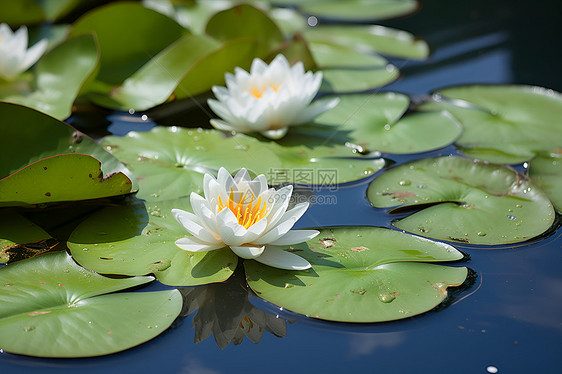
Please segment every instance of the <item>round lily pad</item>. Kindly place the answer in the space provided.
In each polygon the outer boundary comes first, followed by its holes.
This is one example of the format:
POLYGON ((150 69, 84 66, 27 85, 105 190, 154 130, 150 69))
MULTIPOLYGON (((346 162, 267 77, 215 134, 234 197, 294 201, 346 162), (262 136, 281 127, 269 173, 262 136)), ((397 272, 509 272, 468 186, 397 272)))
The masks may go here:
POLYGON ((520 242, 538 236, 550 228, 553 223, 555 215, 553 207, 545 193, 525 177, 506 167, 494 164, 483 163, 460 157, 442 157, 415 161, 395 167, 382 174, 371 183, 368 190, 368 197, 374 207, 395 207, 391 212, 409 210, 416 211, 408 217, 396 221, 392 224, 401 229, 427 237, 464 243, 492 245, 520 242))
POLYGON ((190 286, 224 281, 233 273, 237 263, 237 256, 229 249, 200 253, 192 253, 182 250, 174 244, 176 240, 188 235, 186 230, 172 217, 171 210, 175 208, 190 211, 189 199, 185 198, 177 200, 148 203, 137 202, 130 204, 105 208, 90 216, 78 226, 69 238, 68 246, 77 262, 86 268, 105 274, 142 275, 152 273, 164 284, 175 286, 190 286))
POLYGON ((410 103, 408 96, 391 92, 386 93, 345 95, 340 96, 340 101, 336 107, 326 112, 315 119, 315 123, 336 126, 338 130, 348 132, 348 141, 361 146, 367 150, 402 154, 423 152, 443 147, 451 143, 461 134, 462 128, 452 116, 443 111, 416 112, 405 115, 410 103))
POLYGON ((471 157, 494 162, 514 164, 529 160, 538 153, 559 148, 562 143, 562 96, 558 93, 544 88, 529 86, 505 86, 499 85, 489 86, 473 85, 455 87, 439 90, 434 96, 435 100, 421 106, 448 110, 457 118, 464 128, 462 135, 457 141, 464 154, 471 157))
POLYGON ((547 155, 541 155, 536 157, 530 162, 529 173, 531 180, 547 194, 553 203, 558 212, 562 212, 562 149, 558 148, 558 152, 553 152, 547 155))
POLYGON ((0 269, 0 296, 3 302, 0 308, 0 347, 6 352, 43 357, 88 357, 109 354, 127 349, 154 338, 168 328, 181 311, 182 299, 178 291, 111 293, 150 282, 153 277, 140 277, 119 279, 107 278, 82 268, 74 263, 73 259, 64 252, 55 252, 12 264, 0 269))
POLYGON ((467 268, 442 266, 428 263, 460 260, 464 256, 451 246, 388 229, 371 227, 343 227, 322 229, 317 237, 305 243, 293 246, 291 251, 305 258, 312 264, 312 268, 304 271, 285 271, 265 266, 254 261, 244 261, 248 283, 258 296, 288 310, 320 319, 348 322, 380 322, 406 318, 431 310, 447 297, 447 287, 461 285, 467 277, 467 268))

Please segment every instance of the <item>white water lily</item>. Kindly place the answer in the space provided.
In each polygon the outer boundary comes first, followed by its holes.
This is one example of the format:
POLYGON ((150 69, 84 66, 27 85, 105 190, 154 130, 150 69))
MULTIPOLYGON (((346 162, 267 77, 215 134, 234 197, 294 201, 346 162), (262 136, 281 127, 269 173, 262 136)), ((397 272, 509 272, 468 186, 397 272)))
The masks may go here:
POLYGON ((338 103, 340 99, 322 100, 311 103, 319 90, 322 80, 322 72, 304 71, 303 62, 298 62, 292 67, 283 55, 277 55, 270 65, 257 58, 253 60, 249 73, 240 68, 236 68, 234 76, 229 73, 225 74, 226 87, 214 86, 213 92, 218 100, 208 99, 209 107, 222 119, 212 119, 211 123, 215 128, 228 131, 248 132, 258 132, 267 137, 275 139, 283 137, 287 133, 288 127, 306 123, 327 110, 332 108, 338 103))
POLYGON ((303 258, 285 250, 290 245, 300 243, 314 238, 319 232, 315 230, 291 230, 296 221, 302 216, 308 207, 308 203, 300 203, 290 210, 287 210, 293 186, 287 186, 277 190, 269 188, 264 175, 260 175, 252 181, 246 169, 241 169, 233 179, 226 169, 221 168, 216 179, 207 173, 204 177, 204 198, 193 192, 190 197, 193 213, 173 208, 172 213, 175 218, 192 236, 179 239, 174 243, 182 249, 192 252, 203 252, 228 247, 240 257, 255 260, 273 267, 292 270, 303 270, 311 267, 310 263, 303 258))
POLYGON ((28 35, 27 28, 23 26, 13 33, 11 29, 5 22, 0 25, 0 78, 9 81, 13 80, 30 67, 43 55, 47 47, 47 40, 43 39, 28 49, 28 35))

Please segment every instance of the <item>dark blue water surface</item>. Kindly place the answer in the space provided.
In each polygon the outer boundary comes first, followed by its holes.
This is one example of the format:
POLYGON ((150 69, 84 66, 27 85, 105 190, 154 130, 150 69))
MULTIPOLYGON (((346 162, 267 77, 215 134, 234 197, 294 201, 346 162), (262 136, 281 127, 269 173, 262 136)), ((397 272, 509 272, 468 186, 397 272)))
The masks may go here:
MULTIPOLYGON (((494 373, 558 373, 562 362, 562 231, 557 220, 556 226, 545 235, 529 242, 509 246, 483 247, 454 244, 471 259, 454 266, 468 266, 473 272, 465 288, 453 294, 443 307, 406 320, 379 324, 350 324, 322 322, 281 310, 255 297, 249 299, 254 306, 288 320, 285 337, 278 337, 266 331, 258 345, 246 338, 239 346, 231 344, 220 350, 212 337, 194 345, 195 330, 191 326, 193 313, 154 340, 122 353, 91 359, 40 359, 0 353, 0 373, 164 373, 207 374, 230 373, 494 373)), ((402 79, 384 88, 420 97, 442 86, 478 83, 516 83, 535 84, 561 91, 560 56, 561 34, 556 25, 562 9, 558 2, 426 0, 420 12, 407 18, 381 23, 409 31, 428 41, 434 53, 427 61, 419 62, 397 60, 393 61, 403 72, 402 79)), ((315 191, 321 195, 336 195, 337 205, 318 204, 313 206, 298 223, 298 227, 343 225, 389 226, 391 216, 370 206, 365 193, 371 179, 341 187, 336 191, 315 191)), ((453 147, 431 152, 431 156, 454 153, 453 147)), ((156 283, 146 289, 154 290, 166 288, 156 283)), ((407 159, 384 155, 390 159, 401 163, 407 159)))

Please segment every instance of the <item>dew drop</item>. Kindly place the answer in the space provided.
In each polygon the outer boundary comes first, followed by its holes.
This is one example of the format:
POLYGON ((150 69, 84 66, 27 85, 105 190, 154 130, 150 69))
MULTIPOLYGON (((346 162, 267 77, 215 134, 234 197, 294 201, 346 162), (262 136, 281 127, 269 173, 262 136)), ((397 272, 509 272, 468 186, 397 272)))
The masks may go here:
POLYGON ((425 186, 421 184, 416 187, 420 189, 421 189, 425 187, 425 186))
POLYGON ((86 248, 81 249, 84 251, 88 251, 90 249, 86 248))
POLYGON ((498 368, 494 366, 488 366, 486 369, 488 373, 489 373, 493 374, 498 373, 498 368))
POLYGON ((391 127, 390 126, 389 124, 386 124, 384 127, 385 130, 388 131, 389 131, 391 127))
POLYGON ((26 332, 28 332, 33 331, 35 328, 35 326, 31 325, 29 326, 27 326, 22 329, 26 332))
POLYGON ((146 115, 142 115, 141 118, 142 121, 144 121, 148 120, 148 116, 146 115))
POLYGON ((411 185, 411 181, 406 179, 407 180, 400 180, 399 183, 400 186, 407 186, 411 185))
POLYGON ((478 232, 477 235, 482 237, 487 235, 487 233, 483 232, 478 232))
POLYGON ((383 293, 379 294, 379 300, 384 303, 389 303, 395 300, 396 298, 397 297, 392 294, 383 293))
POLYGON ((517 218, 515 216, 511 215, 507 215, 507 218, 511 220, 515 220, 517 218))
POLYGON ((516 206, 516 208, 520 208, 523 206, 520 204, 516 204, 515 208, 516 206))
POLYGON ((370 175, 375 172, 374 171, 372 168, 366 168, 363 172, 364 175, 370 175))
POLYGON ((510 208, 509 207, 508 212, 512 212, 514 211, 510 208))
POLYGON ((199 151, 206 151, 206 148, 202 146, 196 146, 195 149, 199 151))

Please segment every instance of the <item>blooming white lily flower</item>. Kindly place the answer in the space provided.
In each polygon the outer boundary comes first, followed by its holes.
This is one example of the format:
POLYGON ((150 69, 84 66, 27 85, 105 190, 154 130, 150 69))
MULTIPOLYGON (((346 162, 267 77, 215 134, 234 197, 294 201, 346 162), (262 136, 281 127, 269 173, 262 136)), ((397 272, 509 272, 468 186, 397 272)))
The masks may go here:
POLYGON ((25 26, 20 27, 15 33, 11 29, 5 22, 0 25, 0 78, 8 81, 12 81, 19 75, 33 65, 43 54, 47 47, 47 40, 43 39, 27 50, 28 42, 28 32, 25 26))
POLYGON ((174 243, 182 249, 192 252, 203 252, 228 247, 240 257, 255 260, 273 267, 292 270, 303 270, 311 267, 310 263, 302 257, 283 250, 283 247, 313 239, 319 232, 315 230, 290 230, 298 219, 302 216, 308 207, 308 203, 297 204, 292 210, 287 210, 293 186, 287 186, 277 190, 269 188, 264 175, 260 175, 252 181, 246 169, 241 169, 233 179, 226 169, 221 168, 216 179, 207 173, 204 177, 204 198, 195 193, 191 193, 190 200, 194 214, 178 209, 172 209, 173 216, 192 236, 179 239, 174 243))
POLYGON ((306 123, 327 110, 332 108, 339 102, 338 98, 327 100, 317 101, 311 104, 319 89, 322 81, 322 72, 313 73, 309 70, 305 73, 303 63, 299 62, 291 67, 286 57, 280 54, 268 65, 259 58, 254 59, 249 73, 240 68, 235 68, 235 75, 225 73, 226 87, 214 86, 212 90, 218 100, 208 99, 208 105, 221 119, 212 119, 211 123, 215 128, 228 131, 251 132, 258 132, 267 137, 274 139, 279 139, 287 133, 288 127, 306 123))

